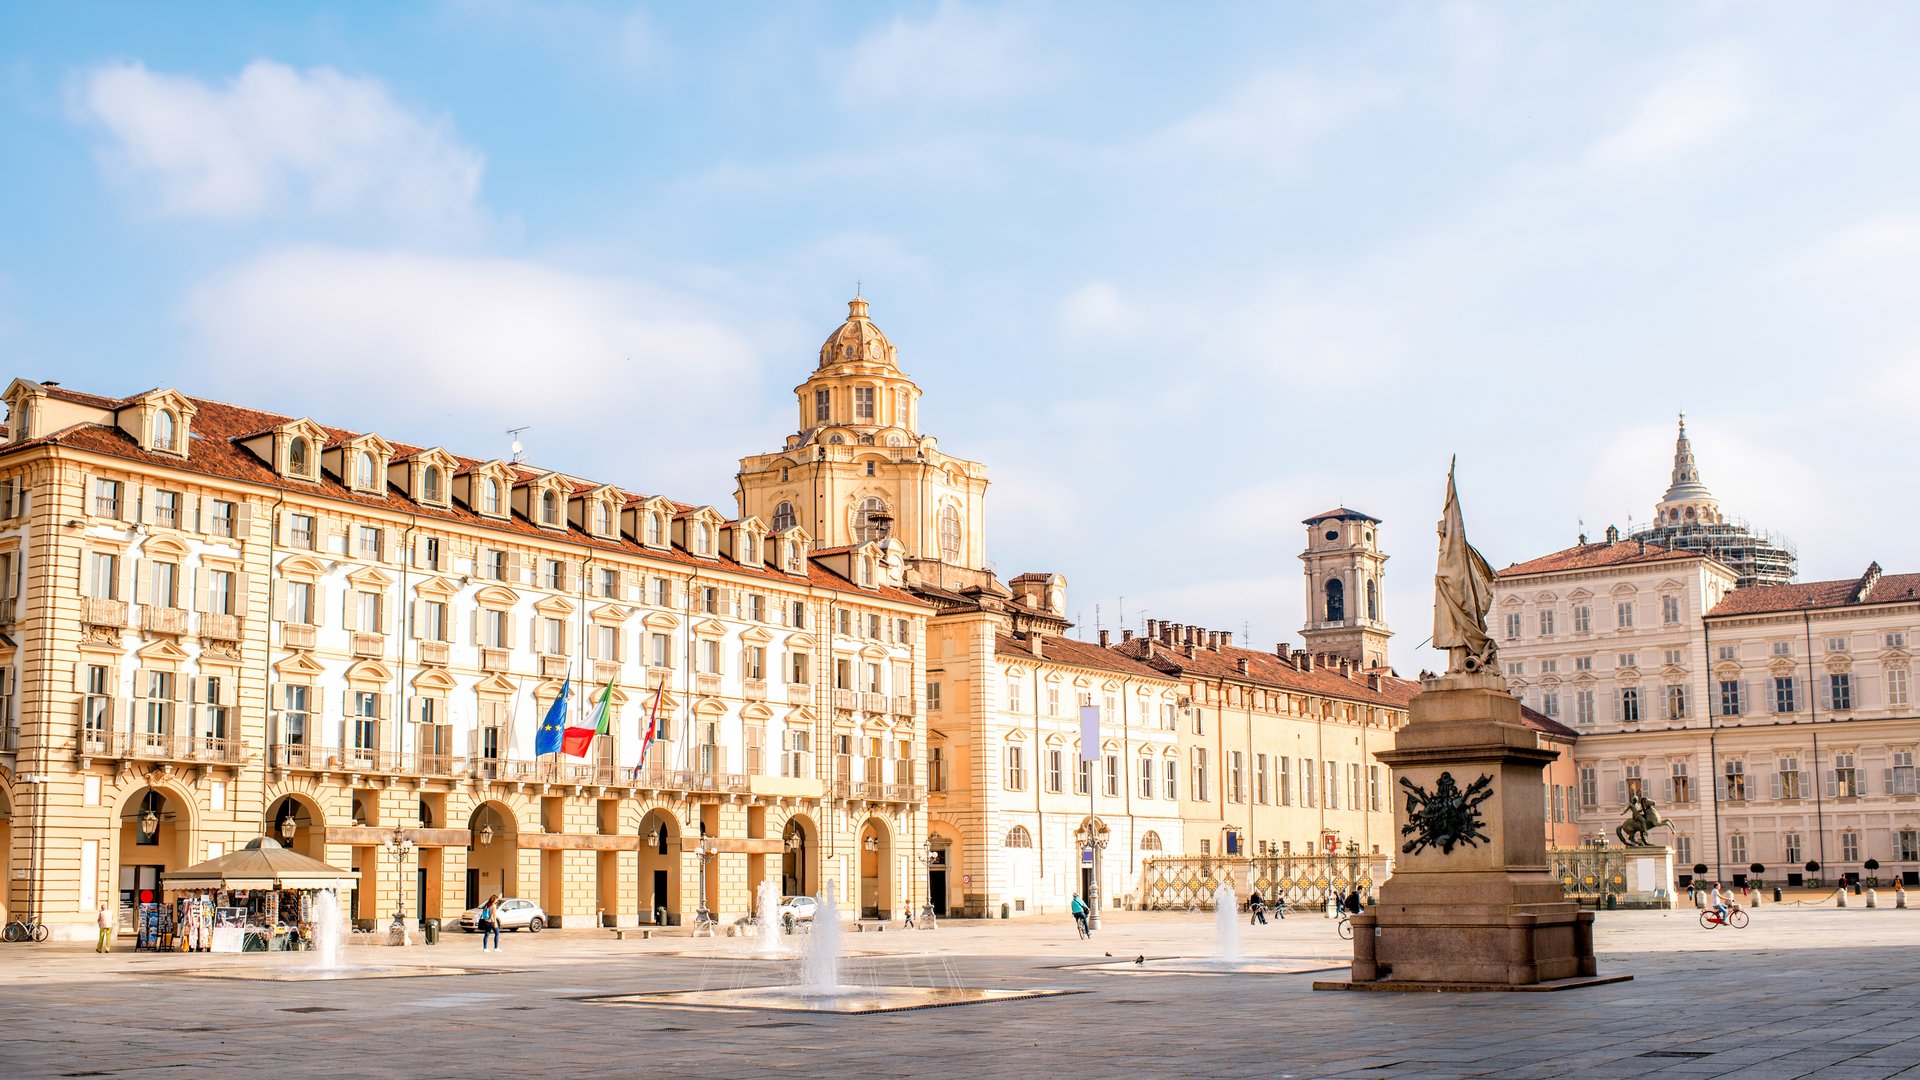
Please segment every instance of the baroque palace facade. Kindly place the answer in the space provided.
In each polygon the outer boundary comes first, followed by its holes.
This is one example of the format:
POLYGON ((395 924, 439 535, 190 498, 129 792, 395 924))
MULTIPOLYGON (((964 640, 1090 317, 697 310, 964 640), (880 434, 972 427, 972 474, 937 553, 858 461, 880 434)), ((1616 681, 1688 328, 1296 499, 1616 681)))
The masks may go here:
POLYGON ((689 921, 698 909, 737 917, 763 879, 791 895, 826 886, 871 916, 928 902, 940 914, 1055 913, 1096 884, 1103 904, 1149 904, 1149 860, 1301 857, 1337 849, 1383 873, 1394 849, 1391 773, 1372 756, 1390 745, 1417 687, 1388 668, 1379 521, 1343 507, 1306 520, 1307 650, 1250 651, 1222 633, 1162 621, 1099 643, 1070 638, 1063 576, 1026 573, 1004 583, 986 557, 985 466, 946 454, 919 426, 920 392, 858 297, 795 392, 799 425, 778 450, 741 459, 735 516, 513 461, 479 459, 159 389, 116 399, 18 379, 4 393, 10 423, 0 455, 0 841, 7 860, 5 905, 84 934, 98 900, 128 905, 164 873, 233 850, 262 831, 359 876, 356 919, 451 917, 492 892, 536 899, 559 926, 689 921), (584 758, 533 755, 538 720, 570 681, 575 723, 612 683, 611 727, 584 758), (1080 709, 1099 710, 1098 744, 1083 751, 1080 709), (383 844, 410 838, 418 854, 398 862, 383 844), (660 736, 638 768, 645 728, 657 715, 660 736))
MULTIPOLYGON (((1497 572, 1493 626, 1512 693, 1576 730, 1579 805, 1588 839, 1610 835, 1631 792, 1650 796, 1673 825, 1672 840, 1682 875, 1700 863, 1719 881, 1744 880, 1756 863, 1772 881, 1899 876, 1920 885, 1920 790, 1913 756, 1920 747, 1920 713, 1913 704, 1913 640, 1920 631, 1920 574, 1884 574, 1876 562, 1857 578, 1808 583, 1743 585, 1753 572, 1708 552, 1664 546, 1608 529, 1605 536, 1497 572)), ((1657 510, 1658 520, 1721 521, 1717 504, 1701 480, 1683 426, 1676 449, 1673 484, 1657 510)))

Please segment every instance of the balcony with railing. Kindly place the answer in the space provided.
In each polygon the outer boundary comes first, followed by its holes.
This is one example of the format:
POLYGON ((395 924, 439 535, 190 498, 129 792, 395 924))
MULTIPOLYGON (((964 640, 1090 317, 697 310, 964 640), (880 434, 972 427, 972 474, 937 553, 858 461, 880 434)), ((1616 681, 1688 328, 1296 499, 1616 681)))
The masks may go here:
POLYGON ((201 636, 207 640, 232 642, 241 640, 243 628, 242 619, 237 615, 218 613, 202 613, 199 618, 201 636))
POLYGON ((82 603, 81 619, 86 625, 100 627, 126 628, 128 624, 128 606, 124 601, 94 598, 85 598, 82 603))
POLYGON ((141 731, 96 731, 86 732, 82 740, 83 749, 92 756, 121 760, 234 765, 246 760, 246 745, 244 740, 174 733, 157 733, 141 731))
POLYGON ((154 634, 183 635, 187 632, 188 614, 185 609, 174 607, 160 607, 146 604, 141 611, 141 626, 143 631, 154 634))
POLYGON ((892 699, 891 711, 896 715, 905 716, 911 716, 915 714, 915 698, 911 695, 894 695, 892 699))
POLYGON ((12 624, 16 617, 16 599, 12 597, 0 598, 0 625, 12 624))
POLYGON ((594 675, 593 680, 596 684, 603 685, 618 680, 622 670, 622 665, 616 661, 603 660, 595 662, 593 667, 594 675))
POLYGON ((833 706, 838 709, 851 710, 855 707, 856 695, 854 691, 845 689, 834 689, 833 694, 833 706))
POLYGON ((704 695, 719 695, 722 690, 722 676, 714 673, 700 673, 695 676, 695 692, 704 695))
POLYGON ((539 669, 542 676, 548 678, 562 678, 569 674, 570 666, 570 658, 563 655, 542 655, 539 659, 539 669))
POLYGON ((744 695, 748 700, 765 701, 768 697, 768 683, 763 679, 750 678, 745 680, 743 685, 744 695))
POLYGON ((481 656, 481 669, 488 673, 508 673, 511 668, 511 653, 508 649, 487 647, 480 650, 481 656))
POLYGON ((863 692, 860 696, 860 708, 865 712, 877 714, 886 712, 888 707, 888 699, 886 695, 875 692, 863 692))
POLYGON ((799 705, 811 703, 813 699, 814 689, 810 683, 790 683, 787 687, 787 700, 789 704, 799 705))
POLYGON ((450 660, 450 647, 447 642, 439 641, 421 641, 418 646, 418 661, 424 665, 446 666, 450 660))
POLYGON ((317 642, 317 628, 311 624, 283 623, 281 627, 281 643, 284 648, 306 650, 315 649, 317 642))
POLYGON ((366 658, 379 658, 385 654, 385 636, 377 633, 353 632, 350 636, 350 651, 352 656, 366 658))

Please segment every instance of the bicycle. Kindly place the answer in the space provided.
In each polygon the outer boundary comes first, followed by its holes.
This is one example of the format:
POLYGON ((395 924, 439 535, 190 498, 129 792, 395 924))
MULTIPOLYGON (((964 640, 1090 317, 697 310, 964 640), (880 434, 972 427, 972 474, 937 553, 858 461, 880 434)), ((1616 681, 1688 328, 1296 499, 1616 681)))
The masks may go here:
POLYGON ((1700 915, 1701 927, 1710 929, 1728 924, 1737 929, 1747 927, 1749 919, 1747 913, 1736 904, 1732 904, 1728 917, 1723 918, 1717 909, 1709 908, 1702 911, 1700 915))
POLYGON ((42 942, 48 941, 49 931, 46 925, 21 917, 7 924, 1 937, 8 943, 25 941, 42 942))
POLYGON ((1350 915, 1343 914, 1338 917, 1336 927, 1338 935, 1343 939, 1351 940, 1354 936, 1350 915))

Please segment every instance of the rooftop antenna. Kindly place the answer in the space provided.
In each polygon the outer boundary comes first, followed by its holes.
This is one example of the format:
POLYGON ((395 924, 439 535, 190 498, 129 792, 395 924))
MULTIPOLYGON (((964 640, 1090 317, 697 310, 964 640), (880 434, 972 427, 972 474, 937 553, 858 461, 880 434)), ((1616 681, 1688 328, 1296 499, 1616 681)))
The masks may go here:
POLYGON ((1118 619, 1117 623, 1122 629, 1127 626, 1124 613, 1124 602, 1125 598, 1123 594, 1119 598, 1118 619))
POLYGON ((1101 608, 1099 604, 1095 604, 1095 616, 1096 632, 1102 628, 1101 608))
POLYGON ((530 429, 530 425, 506 430, 511 439, 511 461, 516 464, 524 461, 525 453, 523 443, 519 437, 522 432, 530 429))

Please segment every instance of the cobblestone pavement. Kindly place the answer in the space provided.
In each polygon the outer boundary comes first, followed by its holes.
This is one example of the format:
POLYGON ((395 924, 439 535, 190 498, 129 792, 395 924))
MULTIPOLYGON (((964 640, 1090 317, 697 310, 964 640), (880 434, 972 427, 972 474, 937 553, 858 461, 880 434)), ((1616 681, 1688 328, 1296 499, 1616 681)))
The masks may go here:
MULTIPOLYGON (((1310 974, 1191 974, 1091 970, 1115 959, 1208 955, 1214 938, 1212 915, 1112 914, 1090 941, 1079 941, 1066 917, 1010 922, 948 922, 937 932, 848 935, 851 981, 1088 991, 1069 996, 866 1016, 602 1006, 578 1000, 589 995, 773 984, 791 980, 788 964, 740 958, 747 942, 676 939, 614 942, 605 931, 509 935, 502 953, 480 953, 477 938, 455 934, 429 949, 352 948, 355 962, 488 969, 488 974, 304 982, 183 976, 184 969, 250 971, 306 963, 306 955, 178 956, 118 952, 102 958, 82 944, 0 945, 0 1077, 453 1076, 835 1077, 1373 1077, 1738 1076, 1746 1080, 1850 1080, 1920 1071, 1920 911, 1768 907, 1744 930, 1701 930, 1694 911, 1602 913, 1597 933, 1601 973, 1633 973, 1634 982, 1560 993, 1446 995, 1313 993, 1310 974)), ((1348 949, 1324 918, 1296 915, 1274 926, 1241 928, 1246 955, 1339 963, 1348 949)))

